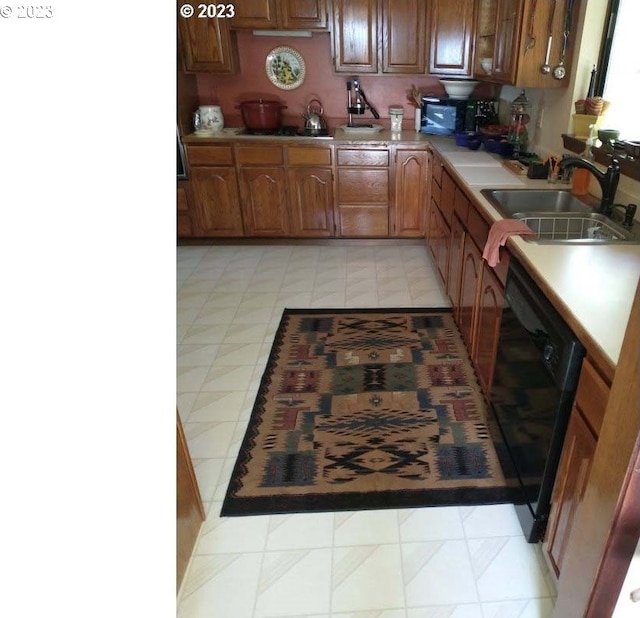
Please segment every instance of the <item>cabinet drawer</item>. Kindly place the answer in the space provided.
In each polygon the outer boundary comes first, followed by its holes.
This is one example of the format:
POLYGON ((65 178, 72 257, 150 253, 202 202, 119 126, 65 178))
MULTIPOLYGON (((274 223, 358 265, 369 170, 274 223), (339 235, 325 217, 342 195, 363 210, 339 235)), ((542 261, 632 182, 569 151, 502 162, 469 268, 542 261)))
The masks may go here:
POLYGON ((221 146, 191 146, 190 144, 187 148, 187 154, 188 160, 191 165, 233 165, 233 154, 231 145, 221 146))
POLYGON ((388 236, 389 229, 388 220, 388 208, 383 205, 363 205, 341 204, 339 208, 340 232, 341 236, 388 236))
POLYGON ((288 152, 288 161, 291 166, 331 166, 331 148, 292 147, 289 147, 288 152))
POLYGON ((338 201, 342 203, 365 203, 378 202, 387 204, 389 200, 388 177, 388 171, 368 169, 364 170, 338 169, 338 201))
POLYGON ((338 149, 337 162, 339 166, 385 167, 389 166, 389 154, 387 150, 348 149, 338 149))
POLYGON ((610 389, 606 382, 602 379, 588 359, 584 359, 581 371, 576 396, 576 404, 596 437, 598 437, 609 396, 610 389))
POLYGON ((252 146, 236 146, 236 156, 239 165, 281 165, 284 163, 283 148, 279 146, 273 146, 265 145, 260 147, 252 146))

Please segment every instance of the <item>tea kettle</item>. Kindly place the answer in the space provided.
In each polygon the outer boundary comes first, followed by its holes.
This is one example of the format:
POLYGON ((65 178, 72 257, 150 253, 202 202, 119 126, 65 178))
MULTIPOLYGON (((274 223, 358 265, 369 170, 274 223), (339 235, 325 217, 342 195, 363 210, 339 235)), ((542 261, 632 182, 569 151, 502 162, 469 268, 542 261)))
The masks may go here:
POLYGON ((327 125, 325 120, 322 116, 324 109, 319 99, 314 98, 308 104, 306 113, 303 113, 303 117, 305 121, 304 133, 310 135, 320 135, 327 134, 327 125))

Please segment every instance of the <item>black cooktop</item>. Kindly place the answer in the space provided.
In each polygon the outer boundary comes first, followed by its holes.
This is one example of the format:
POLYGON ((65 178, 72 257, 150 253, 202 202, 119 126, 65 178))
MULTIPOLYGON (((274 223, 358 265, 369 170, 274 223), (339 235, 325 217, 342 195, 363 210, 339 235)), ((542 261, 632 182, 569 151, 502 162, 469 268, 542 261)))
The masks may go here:
POLYGON ((274 129, 270 129, 258 130, 245 128, 244 133, 245 135, 266 136, 273 136, 294 137, 298 136, 303 137, 325 137, 329 135, 328 130, 311 131, 295 126, 285 126, 274 129))

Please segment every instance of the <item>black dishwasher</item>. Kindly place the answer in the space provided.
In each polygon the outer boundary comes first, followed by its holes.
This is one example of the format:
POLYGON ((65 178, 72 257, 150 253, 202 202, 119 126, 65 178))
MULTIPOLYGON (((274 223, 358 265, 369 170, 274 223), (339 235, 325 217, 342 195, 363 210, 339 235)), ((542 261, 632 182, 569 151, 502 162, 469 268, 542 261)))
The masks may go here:
POLYGON ((506 479, 519 497, 516 501, 516 510, 527 541, 536 543, 543 537, 549 513, 551 495, 585 349, 531 278, 517 261, 512 258, 505 288, 505 303, 501 320, 494 378, 490 400, 492 412, 489 421, 492 438, 506 479))

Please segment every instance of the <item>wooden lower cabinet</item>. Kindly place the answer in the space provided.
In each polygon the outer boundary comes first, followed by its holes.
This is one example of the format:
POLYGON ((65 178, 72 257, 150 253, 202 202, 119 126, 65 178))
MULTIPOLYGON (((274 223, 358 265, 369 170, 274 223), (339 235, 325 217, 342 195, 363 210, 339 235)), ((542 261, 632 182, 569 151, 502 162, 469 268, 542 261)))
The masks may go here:
POLYGON ((584 495, 596 447, 597 441, 579 411, 574 406, 569 422, 555 484, 550 515, 544 542, 544 547, 557 578, 560 572, 578 507, 584 495))
POLYGON ((492 380, 495 364, 502 312, 505 297, 504 288, 490 267, 483 261, 482 269, 479 281, 479 287, 476 305, 476 329, 475 344, 472 357, 481 386, 486 396, 490 396, 492 380))
POLYGON ((425 232, 426 210, 425 206, 426 202, 428 170, 427 152, 423 150, 407 150, 399 148, 395 152, 395 193, 392 235, 396 237, 422 237, 425 232))
POLYGON ((303 237, 330 237, 334 235, 335 226, 333 215, 333 175, 330 168, 308 168, 301 167, 288 170, 290 202, 290 231, 292 236, 303 237))
POLYGON ((194 200, 194 208, 198 223, 194 235, 205 237, 242 237, 244 232, 235 171, 234 167, 220 167, 192 166, 190 173, 190 185, 194 200))
POLYGON ((446 286, 448 295, 451 301, 455 316, 458 321, 459 318, 460 297, 461 289, 461 268, 466 232, 460 219, 457 215, 453 215, 450 237, 448 273, 446 286))
POLYGON ((474 310, 476 305, 477 289, 483 267, 481 254, 469 234, 466 234, 463 245, 460 276, 460 303, 457 311, 459 328, 468 350, 473 356, 475 335, 474 322, 474 310))
POLYGON ((280 167, 274 168, 249 167, 240 169, 239 178, 241 201, 246 236, 281 237, 289 235, 289 224, 287 208, 287 180, 285 170, 280 167))
POLYGON ((183 238, 192 237, 194 234, 194 226, 192 220, 192 214, 190 208, 190 201, 188 195, 189 185, 188 181, 178 181, 177 192, 177 234, 179 238, 183 238))
POLYGON ((177 442, 176 471, 176 513, 177 517, 176 540, 176 565, 177 589, 179 590, 202 524, 205 518, 205 513, 182 425, 178 413, 176 422, 177 442))
POLYGON ((571 414, 551 501, 551 509, 543 546, 556 577, 560 574, 578 509, 586 490, 600 430, 609 397, 610 386, 600 375, 587 357, 583 362, 574 405, 571 414))
POLYGON ((337 148, 337 218, 338 226, 337 235, 344 237, 389 237, 389 153, 388 149, 358 148, 337 148))
POLYGON ((439 275, 446 288, 448 275, 449 253, 450 238, 451 231, 438 207, 432 198, 428 216, 428 230, 427 239, 429 248, 432 255, 439 275))

